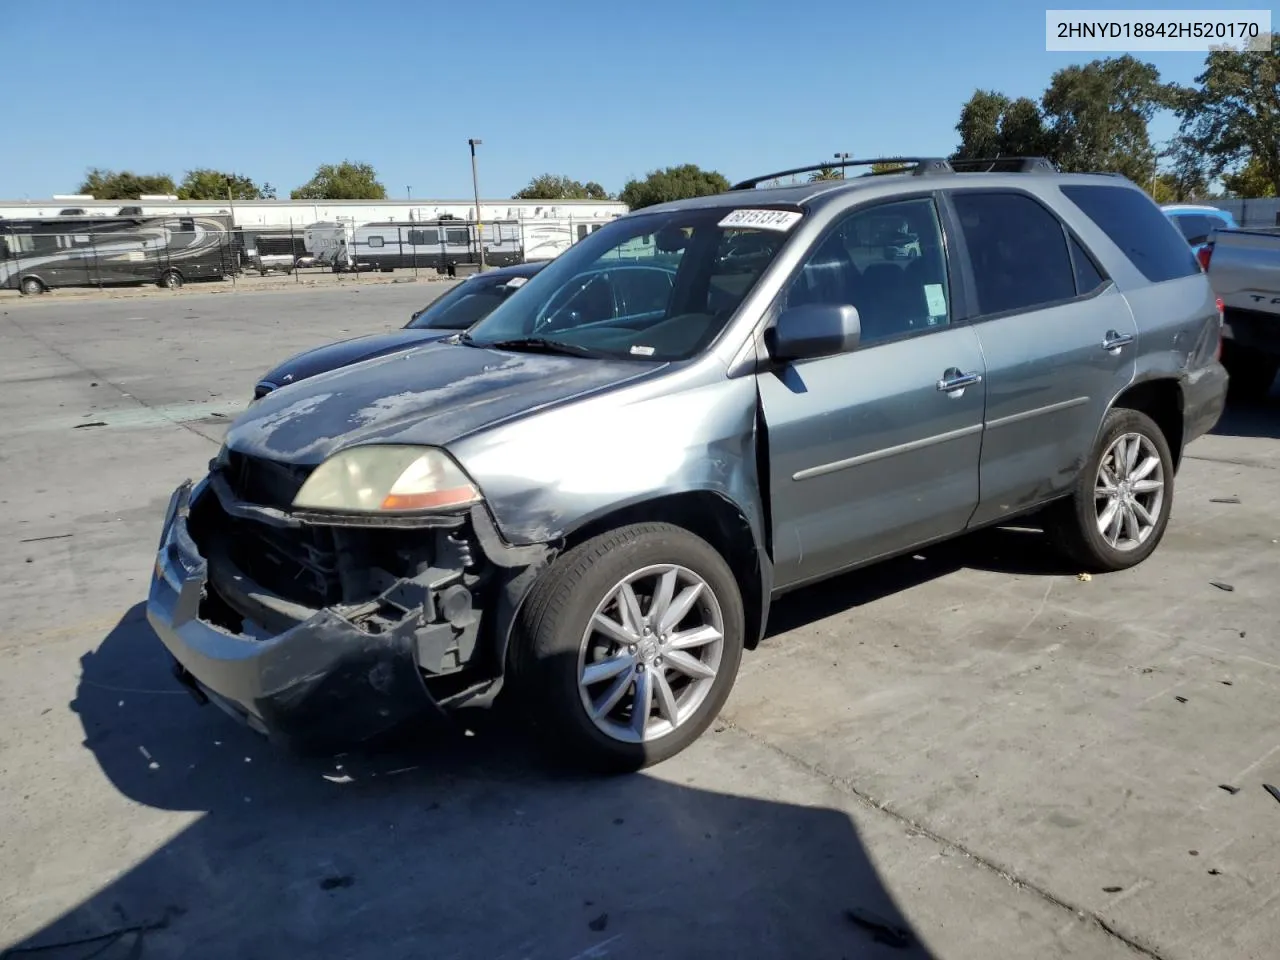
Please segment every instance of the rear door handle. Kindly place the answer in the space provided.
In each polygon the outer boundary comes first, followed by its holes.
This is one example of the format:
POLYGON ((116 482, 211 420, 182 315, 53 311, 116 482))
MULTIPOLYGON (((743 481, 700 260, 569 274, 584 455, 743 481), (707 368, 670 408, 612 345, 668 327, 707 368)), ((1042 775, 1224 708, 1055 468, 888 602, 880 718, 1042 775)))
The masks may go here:
POLYGON ((962 373, 958 368, 951 368, 944 372, 943 377, 937 381, 936 387, 939 392, 952 392, 982 382, 982 375, 977 373, 962 373))
POLYGON ((1134 342, 1135 338, 1132 334, 1121 334, 1113 330, 1107 332, 1101 345, 1104 350, 1109 351, 1114 351, 1119 349, 1134 342))

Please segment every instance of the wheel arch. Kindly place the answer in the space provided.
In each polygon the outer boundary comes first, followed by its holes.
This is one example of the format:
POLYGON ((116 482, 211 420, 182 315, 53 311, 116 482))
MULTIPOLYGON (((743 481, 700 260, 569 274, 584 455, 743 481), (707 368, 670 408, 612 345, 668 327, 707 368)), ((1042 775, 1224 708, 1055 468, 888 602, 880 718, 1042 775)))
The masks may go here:
MULTIPOLYGON (((753 650, 762 638, 769 611, 773 575, 771 559, 758 541, 746 511, 722 493, 711 490, 694 490, 664 494, 617 506, 568 528, 552 549, 545 550, 544 559, 512 571, 499 592, 490 649, 500 673, 522 669, 512 658, 516 647, 511 643, 522 608, 529 599, 536 581, 557 556, 594 537, 629 524, 645 522, 669 522, 704 539, 725 558, 741 590, 745 624, 744 648, 753 650)), ((491 522, 485 522, 486 535, 481 538, 482 549, 493 549, 491 537, 499 536, 491 522)), ((518 548, 523 551, 543 550, 534 546, 518 548)))
POLYGON ((746 628, 745 647, 750 650, 756 647, 762 634, 767 616, 772 584, 772 565, 745 511, 722 492, 703 489, 666 494, 619 507, 571 528, 565 535, 565 550, 594 537, 625 525, 642 522, 667 522, 687 530, 705 540, 721 554, 732 570, 742 595, 746 628))
MULTIPOLYGON (((1173 377, 1153 377, 1132 384, 1119 393, 1109 405, 1107 413, 1119 408, 1137 410, 1149 416, 1161 430, 1169 446, 1175 471, 1181 466, 1185 423, 1184 419, 1185 399, 1180 381, 1173 377)), ((1105 421, 1105 415, 1098 428, 1100 432, 1105 421)))

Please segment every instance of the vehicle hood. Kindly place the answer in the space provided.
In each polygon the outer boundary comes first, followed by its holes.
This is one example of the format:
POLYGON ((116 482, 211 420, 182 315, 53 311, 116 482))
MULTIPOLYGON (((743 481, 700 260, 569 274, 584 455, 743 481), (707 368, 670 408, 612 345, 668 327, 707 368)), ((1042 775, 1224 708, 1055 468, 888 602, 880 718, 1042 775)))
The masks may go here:
POLYGON ((297 354, 268 371, 259 379, 279 387, 367 359, 398 351, 453 335, 458 331, 434 329, 402 329, 387 333, 352 338, 328 344, 297 354))
POLYGON ((383 442, 444 446, 461 437, 560 402, 576 398, 657 373, 666 365, 499 351, 440 341, 345 366, 281 388, 254 403, 234 421, 225 437, 229 450, 291 464, 315 465, 339 449, 360 443, 383 442))

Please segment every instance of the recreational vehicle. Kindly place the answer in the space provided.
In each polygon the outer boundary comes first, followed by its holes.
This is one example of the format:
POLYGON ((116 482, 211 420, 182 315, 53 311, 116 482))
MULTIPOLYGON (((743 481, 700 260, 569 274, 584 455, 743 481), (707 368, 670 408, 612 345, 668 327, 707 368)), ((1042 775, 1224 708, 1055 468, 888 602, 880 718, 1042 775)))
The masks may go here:
MULTIPOLYGON (((353 239, 348 247, 349 257, 361 266, 368 264, 372 269, 385 270, 414 267, 433 267, 440 272, 447 272, 454 266, 479 263, 479 244, 476 223, 454 219, 441 219, 432 221, 392 222, 376 222, 364 224, 355 229, 353 239)), ((504 266, 522 262, 521 224, 516 221, 501 221, 482 224, 482 239, 485 264, 492 266, 504 266)))
POLYGON ((38 294, 57 287, 157 284, 175 289, 192 280, 221 280, 234 269, 229 216, 197 216, 131 217, 106 216, 0 220, 0 288, 19 289, 25 294, 38 294))
POLYGON ((351 222, 321 221, 305 226, 303 233, 305 250, 315 257, 316 265, 332 267, 341 259, 345 259, 347 250, 354 238, 354 227, 351 222))

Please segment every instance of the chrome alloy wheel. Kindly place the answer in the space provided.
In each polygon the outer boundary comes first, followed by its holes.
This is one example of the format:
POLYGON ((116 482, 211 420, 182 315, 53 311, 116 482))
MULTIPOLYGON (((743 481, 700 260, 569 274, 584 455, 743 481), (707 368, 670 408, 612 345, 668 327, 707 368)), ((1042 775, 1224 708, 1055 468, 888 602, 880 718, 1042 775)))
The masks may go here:
POLYGON ((1095 504, 1098 530, 1104 541, 1113 548, 1122 551, 1134 550, 1141 546, 1155 530, 1163 505, 1165 486, 1164 470, 1159 453, 1151 440, 1142 434, 1128 433, 1120 436, 1110 445, 1100 462, 1095 483, 1095 504))
POLYGON ((724 651, 724 622, 720 604, 707 582, 692 570, 674 563, 645 566, 614 586, 595 610, 580 643, 578 662, 579 691, 584 709, 598 729, 612 739, 629 743, 652 741, 668 735, 693 715, 712 690, 724 651))

